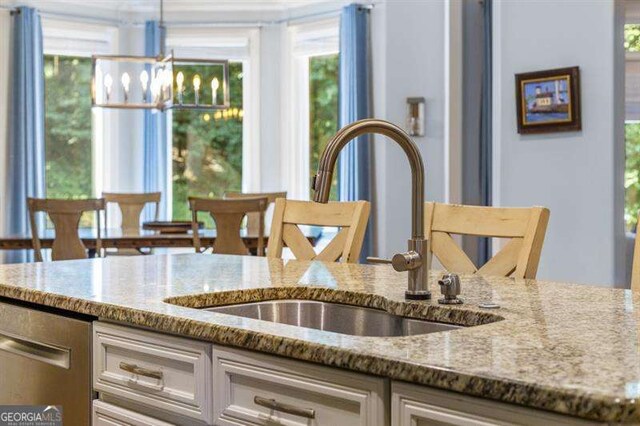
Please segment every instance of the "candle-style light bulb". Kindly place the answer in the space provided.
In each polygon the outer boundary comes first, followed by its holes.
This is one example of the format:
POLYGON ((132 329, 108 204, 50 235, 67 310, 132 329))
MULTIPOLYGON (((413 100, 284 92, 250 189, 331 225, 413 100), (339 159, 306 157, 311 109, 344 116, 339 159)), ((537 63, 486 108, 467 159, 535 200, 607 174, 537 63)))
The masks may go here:
POLYGON ((104 84, 106 92, 106 101, 109 102, 110 97, 113 83, 113 79, 109 73, 107 73, 104 78, 104 84))
POLYGON ((183 100, 183 95, 184 85, 183 87, 184 80, 184 76, 183 72, 179 71, 176 77, 177 88, 178 90, 178 100, 179 104, 182 104, 183 100))
POLYGON ((124 102, 126 103, 128 100, 128 96, 130 85, 131 78, 127 72, 124 72, 121 77, 121 82, 123 87, 124 95, 124 102))
POLYGON ((212 105, 217 105, 217 91, 219 87, 219 80, 215 77, 214 77, 211 82, 212 96, 212 105))
POLYGON ((170 97, 171 90, 173 85, 173 72, 168 69, 164 69, 163 76, 163 94, 165 99, 169 99, 170 97))
POLYGON ((143 102, 147 102, 147 89, 149 81, 149 76, 147 71, 143 70, 142 72, 141 70, 140 77, 139 75, 141 86, 142 86, 143 102))
POLYGON ((159 82, 158 78, 153 78, 150 85, 150 89, 152 96, 153 103, 156 104, 159 102, 160 88, 159 82))
POLYGON ((199 103, 199 91, 201 83, 201 79, 199 75, 197 73, 193 78, 193 83, 195 94, 195 104, 198 105, 199 103))

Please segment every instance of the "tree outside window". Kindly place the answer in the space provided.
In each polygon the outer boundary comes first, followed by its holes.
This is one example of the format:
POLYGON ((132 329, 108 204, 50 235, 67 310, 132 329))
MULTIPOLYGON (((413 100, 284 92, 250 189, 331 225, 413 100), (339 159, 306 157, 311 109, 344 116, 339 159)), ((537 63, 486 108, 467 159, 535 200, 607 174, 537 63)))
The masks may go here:
MULTIPOLYGON (((243 103, 243 63, 230 63, 230 108, 223 111, 174 110, 172 120, 172 158, 173 198, 172 215, 174 220, 191 220, 187 197, 222 198, 226 191, 241 191, 242 184, 243 103)), ((180 67, 185 76, 185 81, 191 81, 195 74, 206 75, 198 66, 180 67)))
POLYGON ((92 196, 92 143, 90 87, 91 75, 91 59, 87 58, 45 55, 44 63, 45 81, 45 146, 46 196, 52 198, 82 199, 92 196))
MULTIPOLYGON (((640 122, 627 120, 625 123, 625 137, 626 153, 625 176, 625 220, 627 231, 635 231, 637 224, 637 219, 640 208, 640 122)), ((626 52, 640 52, 640 25, 634 24, 630 25, 625 25, 625 48, 626 52)))
MULTIPOLYGON (((91 72, 91 58, 53 55, 44 55, 45 102, 45 181, 47 198, 76 199, 89 199, 93 195, 91 104, 90 90, 91 72)), ((91 226, 94 220, 94 214, 87 214, 82 217, 81 226, 91 226)), ((52 226, 49 221, 48 226, 52 226)))
MULTIPOLYGON (((314 176, 317 171, 320 157, 330 139, 334 136, 338 129, 338 77, 339 57, 338 53, 329 55, 309 57, 309 65, 310 139, 310 176, 314 176)), ((330 197, 330 200, 337 200, 337 186, 338 172, 333 175, 330 197)), ((309 196, 313 197, 313 188, 309 196)))

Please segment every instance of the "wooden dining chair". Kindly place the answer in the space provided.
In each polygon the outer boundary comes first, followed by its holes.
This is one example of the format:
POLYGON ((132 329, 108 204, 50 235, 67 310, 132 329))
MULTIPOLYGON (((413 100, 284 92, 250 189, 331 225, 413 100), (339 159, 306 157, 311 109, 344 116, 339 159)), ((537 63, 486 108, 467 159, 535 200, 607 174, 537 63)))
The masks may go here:
POLYGON ((250 254, 240 235, 242 221, 247 214, 256 212, 259 216, 258 239, 257 252, 258 256, 264 256, 264 213, 268 205, 267 197, 230 200, 212 199, 189 197, 189 203, 192 215, 193 244, 196 252, 202 252, 201 247, 197 214, 201 212, 208 212, 214 220, 216 227, 216 236, 212 253, 223 254, 232 254, 245 255, 250 254))
POLYGON ((53 223, 55 235, 52 247, 51 259, 55 261, 60 260, 83 259, 88 258, 87 250, 79 236, 79 224, 83 212, 92 211, 96 212, 96 255, 100 257, 102 248, 100 211, 105 209, 105 199, 68 200, 27 198, 32 236, 32 240, 36 261, 43 262, 40 237, 36 219, 36 212, 43 212, 47 214, 53 223))
MULTIPOLYGON (((232 192, 227 192, 223 195, 225 199, 231 199, 254 198, 265 197, 268 201, 268 208, 279 198, 287 198, 287 191, 282 191, 280 192, 250 193, 232 192)), ((259 213, 249 213, 247 216, 247 232, 251 235, 258 233, 259 222, 260 220, 259 213)))
MULTIPOLYGON (((159 207, 161 199, 161 192, 141 193, 117 193, 103 192, 103 197, 107 205, 113 203, 117 204, 120 209, 122 218, 121 223, 121 228, 125 234, 138 234, 140 229, 140 216, 145 206, 150 203, 155 204, 155 220, 158 221, 159 207)), ((107 210, 105 210, 105 222, 108 223, 107 210)))
POLYGON ((543 207, 521 208, 509 208, 455 205, 426 202, 425 207, 425 234, 430 241, 431 253, 436 256, 444 268, 452 272, 523 278, 536 278, 537 271, 549 217, 549 210, 543 207), (479 268, 475 265, 453 239, 451 234, 504 238, 511 239, 496 255, 479 268))
POLYGON ((276 200, 267 251, 267 256, 271 258, 282 258, 283 247, 287 246, 296 258, 302 260, 316 260, 333 262, 338 261, 350 263, 354 263, 358 261, 364 238, 370 211, 370 203, 365 201, 349 202, 330 202, 325 204, 308 201, 289 200, 281 198, 276 200), (337 227, 341 229, 327 246, 320 253, 316 252, 298 225, 337 227))

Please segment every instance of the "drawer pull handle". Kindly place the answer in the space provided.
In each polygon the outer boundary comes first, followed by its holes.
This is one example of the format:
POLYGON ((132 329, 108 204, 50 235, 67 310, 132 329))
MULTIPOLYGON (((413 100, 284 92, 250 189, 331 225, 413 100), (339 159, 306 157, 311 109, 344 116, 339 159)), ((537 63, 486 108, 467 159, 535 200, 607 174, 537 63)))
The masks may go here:
POLYGON ((123 370, 134 374, 159 380, 163 380, 163 371, 156 371, 152 370, 142 367, 140 367, 134 364, 130 364, 125 362, 120 362, 119 368, 123 370))
POLYGON ((291 405, 279 402, 274 399, 262 398, 264 397, 256 396, 254 398, 254 403, 261 406, 274 410, 310 419, 315 419, 315 410, 307 408, 301 408, 291 405))

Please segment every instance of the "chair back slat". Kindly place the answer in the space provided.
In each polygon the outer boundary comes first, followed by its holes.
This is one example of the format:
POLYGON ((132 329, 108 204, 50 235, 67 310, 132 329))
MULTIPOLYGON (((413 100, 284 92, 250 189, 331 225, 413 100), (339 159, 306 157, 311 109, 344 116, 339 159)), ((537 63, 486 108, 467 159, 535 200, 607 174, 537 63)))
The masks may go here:
POLYGON ((271 229, 267 253, 267 257, 278 258, 282 257, 283 247, 288 247, 297 259, 306 260, 339 261, 353 263, 358 261, 363 242, 370 211, 370 203, 365 201, 351 202, 330 202, 326 204, 304 201, 277 199, 271 229), (299 227, 301 225, 335 227, 341 228, 336 236, 320 253, 316 252, 299 227))
POLYGON ((229 254, 248 255, 249 251, 240 235, 242 220, 249 213, 257 213, 260 219, 258 230, 258 256, 264 256, 264 213, 268 205, 268 199, 263 197, 259 198, 227 199, 209 199, 190 197, 189 202, 192 213, 193 244, 196 252, 202 252, 201 242, 199 237, 198 220, 197 216, 198 212, 205 212, 209 213, 216 225, 216 238, 214 243, 213 252, 220 254, 229 254))
POLYGON ((52 247, 51 260, 62 260, 83 259, 88 257, 87 250, 79 236, 79 225, 83 211, 96 211, 97 234, 96 243, 96 252, 99 257, 102 249, 100 211, 104 210, 105 204, 104 199, 70 200, 29 198, 27 202, 32 233, 32 242, 34 249, 36 261, 40 262, 43 260, 39 232, 35 215, 39 212, 45 212, 53 223, 55 235, 52 247))
POLYGON ((541 207, 523 208, 508 208, 452 205, 428 202, 425 205, 425 226, 430 245, 431 253, 437 257, 443 267, 453 272, 517 277, 522 278, 535 278, 537 271, 549 217, 549 210, 541 207), (499 252, 484 265, 478 268, 455 242, 451 235, 465 235, 489 237, 509 238, 510 240, 499 252))
POLYGON ((112 203, 117 204, 120 209, 122 218, 121 223, 121 228, 126 235, 139 234, 140 224, 140 220, 141 214, 146 204, 151 203, 155 204, 155 220, 158 220, 159 208, 159 204, 161 200, 161 192, 143 193, 115 193, 103 192, 103 197, 107 204, 112 203))
MULTIPOLYGON (((223 197, 226 199, 255 198, 267 198, 268 202, 268 208, 275 203, 275 200, 279 198, 287 198, 287 191, 281 191, 279 192, 249 193, 233 192, 226 192, 223 197)), ((258 233, 260 213, 247 213, 247 232, 251 235, 258 233)), ((263 220, 263 226, 264 224, 264 218, 263 220)))

